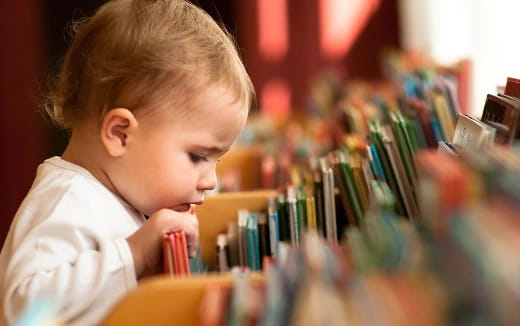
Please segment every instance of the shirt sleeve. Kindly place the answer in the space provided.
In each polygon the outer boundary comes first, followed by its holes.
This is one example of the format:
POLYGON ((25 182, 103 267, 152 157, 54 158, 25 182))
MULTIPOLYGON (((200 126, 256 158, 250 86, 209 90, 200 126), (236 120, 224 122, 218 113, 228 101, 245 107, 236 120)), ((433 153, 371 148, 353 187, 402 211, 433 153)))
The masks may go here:
POLYGON ((88 229, 66 224, 57 224, 53 223, 43 225, 32 230, 18 247, 7 268, 5 275, 4 300, 6 317, 11 321, 32 301, 41 297, 50 296, 59 304, 59 313, 67 320, 71 320, 83 314, 95 301, 98 305, 100 300, 106 302, 114 302, 130 289, 136 286, 136 280, 133 259, 127 241, 123 239, 107 240, 102 233, 88 229))

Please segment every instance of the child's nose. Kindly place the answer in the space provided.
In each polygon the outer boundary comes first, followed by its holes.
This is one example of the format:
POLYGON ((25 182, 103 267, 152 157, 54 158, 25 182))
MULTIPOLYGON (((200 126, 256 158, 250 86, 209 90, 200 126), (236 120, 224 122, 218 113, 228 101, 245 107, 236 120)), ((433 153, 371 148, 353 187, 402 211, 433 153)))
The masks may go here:
POLYGON ((203 174, 199 180, 198 186, 198 190, 204 191, 207 190, 211 190, 215 188, 217 184, 216 170, 215 169, 211 169, 209 170, 203 174))

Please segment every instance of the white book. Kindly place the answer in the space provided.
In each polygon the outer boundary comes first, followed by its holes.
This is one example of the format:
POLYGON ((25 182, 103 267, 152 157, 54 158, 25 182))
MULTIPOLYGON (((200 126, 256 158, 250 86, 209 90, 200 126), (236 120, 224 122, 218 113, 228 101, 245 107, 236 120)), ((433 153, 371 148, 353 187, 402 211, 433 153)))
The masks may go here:
POLYGON ((495 128, 484 122, 465 114, 459 114, 457 120, 454 135, 451 143, 465 148, 478 149, 488 146, 494 143, 496 132, 495 128))
POLYGON ((320 164, 323 181, 324 198, 325 214, 325 220, 326 238, 334 243, 338 242, 337 232, 336 215, 335 207, 334 186, 334 180, 332 168, 330 166, 326 157, 322 157, 320 160, 320 164))
POLYGON ((450 155, 454 156, 458 156, 457 147, 459 145, 454 145, 452 144, 441 140, 441 141, 438 142, 438 152, 441 153, 450 155))

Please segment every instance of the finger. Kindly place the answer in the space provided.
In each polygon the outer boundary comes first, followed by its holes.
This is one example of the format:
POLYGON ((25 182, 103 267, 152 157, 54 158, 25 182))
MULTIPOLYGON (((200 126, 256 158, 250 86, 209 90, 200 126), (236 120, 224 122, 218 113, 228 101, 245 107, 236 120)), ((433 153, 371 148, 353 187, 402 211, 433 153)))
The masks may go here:
POLYGON ((170 224, 168 228, 168 232, 184 231, 186 238, 187 247, 189 256, 192 257, 196 256, 198 245, 199 230, 198 227, 198 220, 195 215, 183 213, 182 216, 177 215, 177 218, 173 220, 175 222, 170 224))
POLYGON ((193 245, 194 244, 190 245, 188 243, 188 252, 189 258, 193 258, 197 256, 198 247, 197 244, 193 245))
POLYGON ((189 255, 191 257, 195 257, 197 253, 198 244, 199 232, 198 225, 198 221, 194 216, 190 222, 191 229, 192 227, 191 232, 186 235, 188 235, 187 239, 189 255))

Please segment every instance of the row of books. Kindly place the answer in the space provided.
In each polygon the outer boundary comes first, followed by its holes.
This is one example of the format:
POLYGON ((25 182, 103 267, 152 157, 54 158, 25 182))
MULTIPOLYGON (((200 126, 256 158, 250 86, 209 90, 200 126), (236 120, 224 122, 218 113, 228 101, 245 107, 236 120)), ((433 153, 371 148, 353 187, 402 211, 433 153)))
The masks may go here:
MULTIPOLYGON (((361 153, 355 152, 351 153, 346 148, 331 153, 317 162, 319 165, 304 175, 293 173, 294 183, 289 185, 274 198, 270 198, 267 212, 238 211, 237 220, 228 224, 228 229, 217 237, 218 270, 226 271, 235 266, 247 266, 253 270, 260 270, 265 257, 277 259, 281 247, 285 245, 298 248, 305 230, 314 230, 323 237, 334 243, 340 242, 346 227, 360 225, 367 211, 371 208, 383 208, 395 213, 397 200, 393 192, 385 181, 377 179, 374 175, 383 175, 383 164, 378 160, 361 159, 361 153), (373 173, 371 169, 380 169, 380 172, 373 173)), ((414 208, 418 211, 414 196, 409 188, 414 208)), ((377 149, 373 146, 372 150, 377 156, 377 149)), ((401 170, 402 176, 406 178, 404 170, 401 170)))
MULTIPOLYGON (((219 270, 227 270, 233 266, 248 266, 252 269, 260 270, 263 257, 276 257, 281 242, 298 248, 304 230, 314 230, 332 242, 341 241, 346 227, 359 225, 371 205, 383 206, 412 221, 420 219, 416 190, 417 173, 415 159, 415 152, 429 147, 436 148, 439 141, 446 141, 455 132, 454 123, 459 111, 455 84, 445 75, 413 71, 401 74, 398 90, 400 101, 384 101, 382 96, 363 90, 347 91, 344 97, 337 97, 336 105, 338 110, 331 116, 342 125, 330 128, 328 138, 321 133, 313 134, 315 142, 307 141, 310 135, 305 132, 306 128, 291 124, 281 152, 279 165, 265 157, 264 181, 270 178, 265 174, 274 174, 274 167, 279 167, 286 176, 277 180, 282 181, 278 198, 271 202, 269 212, 238 213, 238 222, 230 225, 226 233, 219 236, 217 247, 219 257, 219 270), (395 108, 400 102, 405 104, 403 109, 395 108), (339 111, 341 118, 335 119, 339 111), (293 157, 304 156, 304 160, 293 157)), ((317 127, 315 122, 306 121, 307 127, 317 127)), ((321 124, 333 122, 324 118, 321 124)), ((336 90, 329 93, 340 93, 336 90)), ((330 83, 336 87, 338 83, 330 83)))
POLYGON ((520 270, 520 260, 517 254, 520 247, 520 224, 516 213, 520 205, 520 154, 514 148, 494 145, 477 152, 462 148, 457 156, 445 155, 433 149, 417 154, 419 198, 425 218, 416 222, 401 218, 386 206, 370 207, 359 225, 349 226, 342 241, 335 243, 325 239, 313 230, 304 231, 299 247, 286 247, 275 263, 268 266, 264 283, 250 282, 246 273, 239 273, 233 288, 209 286, 201 310, 208 304, 219 309, 213 320, 204 320, 204 325, 235 325, 254 324, 258 325, 317 324, 371 324, 406 325, 515 324, 520 322, 520 314, 516 308, 520 302, 517 281, 520 270))
MULTIPOLYGON (((217 236, 217 270, 221 272, 226 272, 235 266, 247 267, 251 270, 261 270, 265 257, 269 257, 276 256, 276 245, 271 244, 270 239, 277 240, 277 227, 268 227, 268 219, 265 212, 250 212, 245 209, 238 211, 238 217, 237 221, 228 223, 228 228, 227 233, 222 233, 217 236)), ((273 223, 277 219, 275 211, 274 216, 269 214, 269 224, 273 223)))
POLYGON ((431 244, 432 260, 444 282, 450 287, 458 291, 457 295, 452 295, 463 304, 474 309, 473 313, 487 318, 487 324, 516 324, 520 317, 515 307, 520 300, 514 281, 519 273, 517 251, 517 241, 520 230, 517 213, 520 202, 518 187, 520 176, 518 168, 520 156, 514 148, 495 145, 479 151, 467 148, 459 148, 458 156, 436 155, 432 153, 423 153, 418 156, 420 164, 421 183, 423 200, 430 213, 423 218, 431 233, 431 238, 422 237, 431 244), (432 166, 432 162, 443 167, 443 172, 432 166))
POLYGON ((276 264, 269 264, 266 285, 249 287, 242 279, 232 290, 228 289, 220 306, 225 310, 220 315, 227 324, 255 322, 267 324, 312 323, 411 324, 516 324, 520 319, 516 307, 520 300, 516 284, 520 262, 516 256, 520 229, 515 213, 519 206, 520 156, 513 148, 498 146, 514 144, 518 130, 518 81, 510 77, 503 94, 488 95, 481 120, 460 112, 457 103, 456 82, 448 76, 424 71, 397 71, 393 76, 397 86, 390 89, 391 97, 357 88, 348 90, 333 105, 332 120, 324 120, 329 127, 329 136, 316 142, 322 147, 306 150, 304 160, 295 159, 298 141, 291 140, 285 148, 294 151, 282 167, 286 175, 280 195, 270 203, 272 215, 265 213, 269 250, 264 252, 276 258, 276 264), (443 155, 437 152, 450 152, 455 155, 443 155), (319 304, 323 309, 311 309, 319 304))
POLYGON ((458 148, 462 147, 475 149, 479 149, 490 146, 491 144, 512 145, 520 136, 519 120, 520 122, 520 80, 512 77, 508 77, 505 87, 497 94, 487 94, 485 103, 481 119, 476 118, 465 114, 460 114, 457 121, 453 139, 450 141, 443 141, 439 142, 439 150, 453 155, 457 155, 458 148))
POLYGON ((266 120, 259 119, 263 123, 253 123, 248 133, 250 141, 256 137, 265 147, 262 163, 262 183, 265 188, 273 188, 284 185, 287 181, 288 170, 293 166, 307 165, 309 157, 320 157, 344 145, 346 136, 356 135, 368 144, 373 144, 371 122, 376 121, 382 126, 399 124, 402 131, 395 135, 396 141, 400 141, 405 137, 411 150, 430 148, 436 148, 439 141, 450 142, 453 137, 455 122, 459 113, 463 112, 459 103, 461 84, 456 72, 429 64, 395 64, 395 57, 388 56, 388 69, 387 80, 381 83, 369 83, 353 81, 343 82, 329 74, 322 74, 315 82, 309 97, 310 109, 280 127, 282 130, 266 127, 266 120))
MULTIPOLYGON (((363 257, 365 251, 358 247, 352 247, 352 252, 347 251, 348 247, 330 244, 314 232, 305 233, 301 248, 288 251, 284 259, 267 269, 265 283, 250 282, 246 274, 239 273, 232 288, 210 285, 206 290, 199 310, 206 312, 212 307, 212 314, 201 313, 201 325, 269 325, 310 324, 345 325, 352 324, 369 325, 377 322, 386 325, 440 325, 447 324, 443 310, 447 310, 447 304, 438 297, 439 288, 436 283, 436 279, 425 274, 398 272, 388 274, 369 267, 369 257, 363 257)), ((362 243, 363 238, 357 238, 352 234, 352 245, 362 243)))

